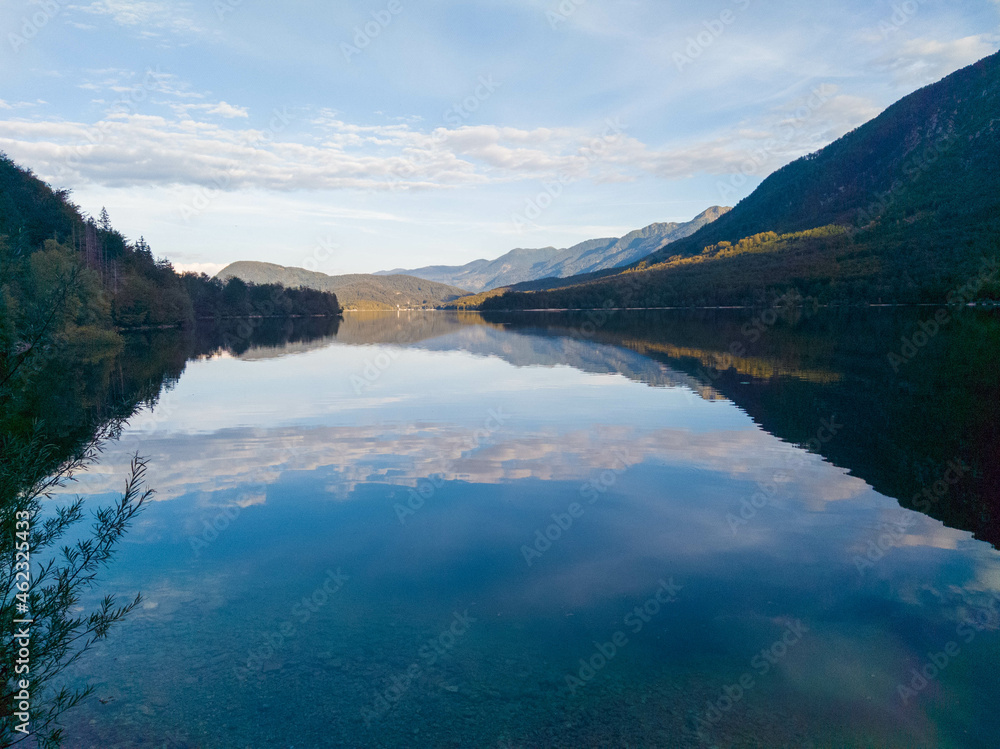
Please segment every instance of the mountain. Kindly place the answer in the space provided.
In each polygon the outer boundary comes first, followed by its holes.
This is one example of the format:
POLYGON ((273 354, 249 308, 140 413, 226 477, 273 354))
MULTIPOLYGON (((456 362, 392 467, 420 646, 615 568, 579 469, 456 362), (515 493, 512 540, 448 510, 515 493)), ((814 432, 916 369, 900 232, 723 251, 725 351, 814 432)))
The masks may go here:
POLYGON ((333 276, 300 268, 253 261, 240 261, 228 265, 216 274, 216 278, 224 280, 235 277, 252 284, 279 284, 288 288, 305 288, 334 293, 345 309, 362 309, 433 308, 467 294, 462 289, 407 275, 379 276, 364 274, 354 274, 333 276))
POLYGON ((591 239, 566 249, 547 248, 535 249, 515 249, 492 261, 480 259, 461 266, 432 266, 411 270, 398 269, 380 272, 375 275, 389 275, 406 274, 479 292, 545 278, 560 278, 624 266, 640 259, 668 244, 688 236, 725 214, 730 208, 714 206, 686 223, 656 223, 618 238, 591 239))
POLYGON ((625 306, 767 304, 793 289, 824 302, 944 302, 961 290, 966 298, 1000 297, 995 264, 1000 252, 1000 54, 995 54, 901 100, 874 119, 820 151, 800 159, 773 173, 747 198, 717 220, 611 277, 568 279, 549 285, 565 287, 528 294, 511 293, 484 301, 483 308, 517 308, 618 305, 625 306))

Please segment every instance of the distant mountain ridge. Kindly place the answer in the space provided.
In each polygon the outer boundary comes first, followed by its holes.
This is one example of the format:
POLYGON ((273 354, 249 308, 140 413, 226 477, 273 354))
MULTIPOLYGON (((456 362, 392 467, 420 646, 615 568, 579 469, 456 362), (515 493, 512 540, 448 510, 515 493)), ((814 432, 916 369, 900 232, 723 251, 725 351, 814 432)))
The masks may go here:
POLYGON ((1000 53, 995 53, 897 101, 878 116, 819 151, 799 159, 770 175, 753 193, 716 221, 623 269, 533 284, 479 301, 482 309, 515 309, 744 305, 760 306, 778 303, 791 292, 825 303, 932 303, 1000 299, 1000 102, 1000 53))
POLYGON ((686 223, 655 223, 619 238, 604 238, 587 240, 569 248, 561 249, 550 247, 535 249, 516 248, 494 260, 479 259, 461 266, 429 266, 412 270, 400 269, 377 272, 377 276, 409 275, 478 292, 546 278, 559 278, 625 266, 651 254, 665 245, 687 237, 731 210, 727 207, 713 206, 686 223))
POLYGON ((345 309, 382 310, 433 308, 453 300, 467 293, 462 289, 407 275, 377 276, 366 274, 330 275, 295 267, 287 267, 271 263, 252 261, 237 261, 217 272, 216 277, 225 280, 236 277, 253 284, 277 283, 289 288, 307 288, 335 293, 340 303, 345 309))

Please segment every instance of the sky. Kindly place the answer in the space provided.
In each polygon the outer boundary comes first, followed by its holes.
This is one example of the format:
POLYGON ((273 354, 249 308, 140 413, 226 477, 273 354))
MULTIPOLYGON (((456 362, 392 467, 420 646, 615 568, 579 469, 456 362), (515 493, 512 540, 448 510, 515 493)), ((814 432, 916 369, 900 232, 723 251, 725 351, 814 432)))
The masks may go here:
POLYGON ((566 247, 589 238, 618 236, 654 222, 688 220, 712 205, 734 205, 777 168, 848 133, 906 95, 1000 48, 1000 0, 847 0, 825 4, 775 0, 711 0, 697 3, 651 0, 367 0, 352 2, 233 0, 2 0, 0 15, 0 150, 57 188, 68 188, 83 211, 94 216, 105 206, 115 226, 131 239, 141 237, 179 269, 214 272, 231 261, 260 260, 336 274, 492 259, 515 247, 566 247))

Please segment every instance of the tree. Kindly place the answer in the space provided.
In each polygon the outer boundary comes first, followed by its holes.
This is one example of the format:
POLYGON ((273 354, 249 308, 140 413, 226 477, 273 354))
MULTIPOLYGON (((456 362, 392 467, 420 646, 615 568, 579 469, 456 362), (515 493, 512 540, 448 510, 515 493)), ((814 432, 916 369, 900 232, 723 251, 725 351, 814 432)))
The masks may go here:
POLYGON ((106 596, 91 614, 78 613, 82 593, 94 585, 98 572, 109 563, 120 540, 153 491, 144 488, 146 464, 136 455, 120 501, 95 513, 92 533, 56 554, 55 549, 67 532, 84 518, 82 498, 58 509, 54 516, 45 517, 42 504, 77 473, 96 461, 103 442, 116 434, 120 424, 109 424, 92 440, 83 453, 66 461, 50 476, 37 478, 37 468, 48 459, 46 447, 34 439, 25 445, 4 444, 5 459, 0 480, 5 493, 0 499, 0 577, 2 592, 0 619, 5 632, 23 631, 27 620, 30 638, 26 647, 5 636, 0 654, 0 747, 16 746, 31 739, 42 747, 59 747, 62 741, 59 717, 91 694, 94 687, 71 690, 55 684, 57 677, 141 602, 141 595, 120 606, 114 596, 106 596), (31 582, 18 576, 21 564, 22 559, 31 570, 31 582), (21 701, 15 696, 27 693, 31 698, 21 701), (26 662, 31 669, 25 673, 21 667, 26 662))
POLYGON ((98 573, 113 557, 116 547, 152 492, 144 487, 146 463, 136 455, 120 501, 95 513, 91 533, 59 549, 60 542, 84 517, 82 498, 54 510, 50 507, 54 492, 95 461, 105 443, 121 434, 124 414, 97 422, 87 439, 62 452, 55 444, 59 430, 38 416, 49 411, 37 408, 39 399, 65 398, 65 393, 37 377, 40 367, 66 371, 66 364, 54 361, 61 332, 88 306, 79 298, 81 271, 65 248, 50 240, 50 246, 24 261, 31 268, 26 280, 37 297, 25 299, 33 308, 32 326, 13 360, 0 359, 0 579, 0 626, 5 634, 0 643, 0 747, 21 745, 58 747, 62 739, 59 717, 90 694, 93 688, 73 690, 57 685, 58 676, 141 602, 139 596, 121 606, 109 595, 88 614, 80 604, 84 593, 95 584, 98 573))
POLYGON ((101 231, 108 233, 112 232, 112 227, 109 215, 105 207, 102 207, 99 218, 98 224, 101 231))

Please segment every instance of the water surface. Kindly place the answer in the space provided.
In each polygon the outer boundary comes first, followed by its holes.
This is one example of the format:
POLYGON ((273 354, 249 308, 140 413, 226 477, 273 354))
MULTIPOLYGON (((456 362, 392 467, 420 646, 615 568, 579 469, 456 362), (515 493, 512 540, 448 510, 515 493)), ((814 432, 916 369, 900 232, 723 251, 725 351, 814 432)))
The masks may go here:
MULTIPOLYGON (((801 314, 755 328, 752 311, 621 313, 611 316, 348 315, 338 326, 304 333, 228 332, 193 346, 183 371, 75 488, 96 504, 115 496, 131 453, 146 455, 155 496, 98 591, 143 592, 146 603, 74 672, 98 686, 96 698, 67 716, 72 746, 104 747, 532 747, 633 746, 806 747, 997 747, 1000 595, 996 488, 998 323, 993 316, 968 312, 897 372, 886 358, 931 310, 801 314)), ((129 356, 164 348, 161 341, 133 341, 129 356)))

